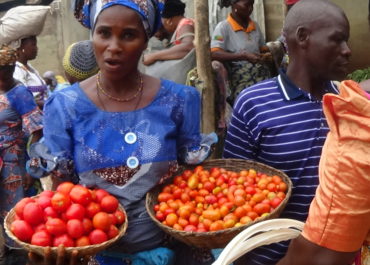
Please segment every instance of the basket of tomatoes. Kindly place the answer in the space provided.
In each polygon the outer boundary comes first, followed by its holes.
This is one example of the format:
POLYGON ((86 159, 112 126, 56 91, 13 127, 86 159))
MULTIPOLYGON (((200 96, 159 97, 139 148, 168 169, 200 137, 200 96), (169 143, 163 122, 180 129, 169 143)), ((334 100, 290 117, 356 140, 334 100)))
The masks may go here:
POLYGON ((209 160, 198 166, 181 168, 174 177, 147 193, 146 202, 147 211, 154 222, 167 233, 179 240, 189 245, 201 248, 223 248, 236 235, 247 227, 257 222, 278 217, 284 208, 291 194, 292 184, 288 176, 281 171, 257 162, 238 159, 215 159, 209 160))
POLYGON ((37 196, 24 198, 18 202, 14 208, 10 210, 5 218, 4 223, 5 230, 8 236, 25 249, 43 256, 46 247, 50 247, 51 251, 51 255, 55 257, 57 253, 58 246, 63 245, 65 248, 67 256, 71 254, 73 250, 78 250, 78 256, 83 257, 95 254, 105 249, 124 235, 128 224, 125 211, 116 198, 103 189, 98 189, 92 190, 85 187, 68 182, 64 182, 59 185, 55 191, 46 190, 42 192, 37 196))

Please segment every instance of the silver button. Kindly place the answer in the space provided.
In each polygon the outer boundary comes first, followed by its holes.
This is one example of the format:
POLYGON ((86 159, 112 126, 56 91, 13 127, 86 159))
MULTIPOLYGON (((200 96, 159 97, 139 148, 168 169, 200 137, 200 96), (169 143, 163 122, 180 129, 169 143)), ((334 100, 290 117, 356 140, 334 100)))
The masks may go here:
POLYGON ((126 133, 124 138, 125 142, 129 144, 133 144, 137 141, 137 137, 135 133, 131 132, 127 133, 126 133))
POLYGON ((132 156, 128 158, 126 162, 127 166, 132 169, 137 168, 139 164, 139 162, 138 158, 137 158, 133 156, 132 156))

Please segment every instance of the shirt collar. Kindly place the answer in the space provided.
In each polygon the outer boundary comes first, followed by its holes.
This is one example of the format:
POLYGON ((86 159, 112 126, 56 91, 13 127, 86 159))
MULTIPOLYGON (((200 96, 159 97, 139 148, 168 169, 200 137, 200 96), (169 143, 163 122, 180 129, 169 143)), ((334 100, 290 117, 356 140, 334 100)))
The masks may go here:
POLYGON ((255 30, 256 29, 255 24, 251 19, 249 19, 249 23, 247 28, 245 28, 241 25, 233 18, 232 17, 230 13, 227 18, 228 23, 230 24, 234 32, 235 31, 243 31, 247 33, 248 33, 255 30))
MULTIPOLYGON (((305 92, 295 85, 289 78, 284 70, 280 69, 279 70, 279 75, 277 76, 277 80, 278 86, 285 99, 289 101, 290 100, 296 99, 302 96, 305 96, 305 92)), ((328 81, 328 83, 326 87, 326 91, 327 93, 331 93, 338 94, 339 92, 338 88, 333 81, 328 81)))

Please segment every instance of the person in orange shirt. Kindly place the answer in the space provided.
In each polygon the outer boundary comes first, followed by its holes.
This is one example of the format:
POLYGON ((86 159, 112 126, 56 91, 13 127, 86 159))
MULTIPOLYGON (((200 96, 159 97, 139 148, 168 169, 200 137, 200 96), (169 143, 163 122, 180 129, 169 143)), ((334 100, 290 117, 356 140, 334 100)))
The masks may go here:
POLYGON ((370 264, 369 248, 370 236, 370 158, 369 154, 370 146, 370 95, 363 90, 370 91, 370 81, 359 84, 353 81, 345 81, 340 84, 340 95, 328 94, 324 96, 323 106, 330 130, 325 143, 321 157, 319 173, 320 177, 320 184, 317 189, 315 197, 310 207, 309 215, 302 233, 297 239, 293 240, 286 255, 277 265, 285 265, 295 264, 305 265, 313 264, 336 265, 347 265, 352 263, 365 241, 361 263, 357 258, 356 264, 370 264))

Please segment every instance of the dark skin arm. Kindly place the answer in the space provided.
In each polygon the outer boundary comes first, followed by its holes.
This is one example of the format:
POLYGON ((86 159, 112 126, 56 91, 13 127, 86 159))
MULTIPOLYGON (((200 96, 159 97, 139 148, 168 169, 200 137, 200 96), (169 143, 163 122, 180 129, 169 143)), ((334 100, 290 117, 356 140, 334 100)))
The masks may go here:
POLYGON ((261 57, 260 54, 249 53, 247 52, 237 53, 233 53, 222 50, 217 50, 219 51, 215 51, 211 52, 211 54, 212 60, 216 60, 221 62, 234 61, 248 61, 252 63, 255 63, 259 61, 261 57))
MULTIPOLYGON (((180 44, 172 46, 171 48, 166 49, 156 52, 148 54, 147 54, 143 57, 143 61, 144 65, 150 65, 158 61, 172 60, 181 59, 187 55, 194 47, 194 46, 193 42, 194 38, 193 36, 187 36, 183 38, 182 38, 180 44)), ((186 25, 181 28, 181 29, 178 34, 178 36, 180 36, 187 33, 194 33, 194 27, 190 26, 191 25, 186 25)))
POLYGON ((87 265, 89 260, 89 258, 87 255, 84 259, 78 258, 78 251, 74 250, 68 258, 65 251, 65 249, 63 246, 59 246, 58 249, 57 258, 55 259, 54 260, 51 253, 51 249, 48 247, 45 248, 44 255, 43 257, 35 253, 31 252, 28 253, 28 264, 26 265, 87 265))
POLYGON ((288 251, 285 257, 276 264, 279 265, 341 265, 347 265, 351 264, 355 257, 357 252, 340 252, 328 249, 315 244, 309 241, 302 236, 299 237, 291 241, 288 251))

